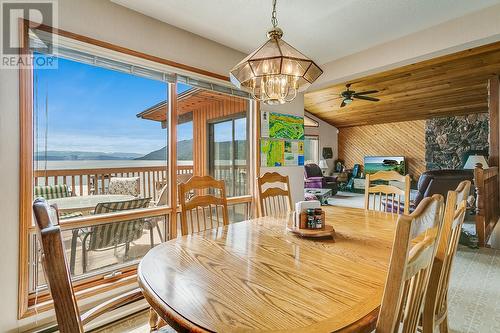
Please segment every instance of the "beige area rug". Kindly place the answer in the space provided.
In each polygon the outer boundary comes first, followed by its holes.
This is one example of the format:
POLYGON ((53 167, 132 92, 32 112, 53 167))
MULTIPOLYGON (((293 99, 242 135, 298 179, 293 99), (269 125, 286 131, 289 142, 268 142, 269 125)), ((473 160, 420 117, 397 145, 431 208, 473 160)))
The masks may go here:
MULTIPOLYGON (((488 249, 473 250, 460 246, 454 263, 449 292, 449 325, 451 333, 500 333, 500 250, 488 249)), ((102 333, 149 333, 148 318, 148 312, 144 311, 112 324, 95 332, 102 333)))

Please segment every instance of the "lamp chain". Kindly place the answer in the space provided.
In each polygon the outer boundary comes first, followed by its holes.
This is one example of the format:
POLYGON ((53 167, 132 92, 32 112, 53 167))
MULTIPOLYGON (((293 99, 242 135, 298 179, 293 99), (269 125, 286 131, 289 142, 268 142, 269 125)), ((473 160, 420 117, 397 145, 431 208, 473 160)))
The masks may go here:
POLYGON ((272 8, 272 13, 271 22, 274 28, 276 28, 278 24, 277 16, 276 11, 276 4, 277 0, 273 0, 272 2, 273 10, 272 8))

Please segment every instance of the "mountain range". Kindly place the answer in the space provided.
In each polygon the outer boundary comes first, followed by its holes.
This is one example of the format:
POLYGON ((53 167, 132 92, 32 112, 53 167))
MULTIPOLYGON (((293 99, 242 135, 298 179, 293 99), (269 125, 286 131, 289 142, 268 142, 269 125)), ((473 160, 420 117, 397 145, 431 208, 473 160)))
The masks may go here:
MULTIPOLYGON (((78 151, 47 151, 47 161, 81 160, 165 160, 167 157, 167 147, 162 148, 144 155, 136 153, 116 152, 111 153, 78 151)), ((193 140, 182 140, 177 143, 177 156, 178 160, 193 160, 193 140)), ((225 142, 217 142, 215 146, 218 160, 229 160, 231 157, 231 141, 227 141, 225 142)), ((246 141, 236 141, 236 159, 246 159, 246 141)), ((35 155, 35 160, 45 160, 45 152, 37 152, 35 155)))
MULTIPOLYGON (((50 161, 75 160, 131 160, 142 156, 142 154, 135 153, 115 152, 111 153, 97 152, 75 151, 47 151, 46 158, 50 161)), ((45 160, 45 152, 39 152, 35 153, 35 160, 45 160)))

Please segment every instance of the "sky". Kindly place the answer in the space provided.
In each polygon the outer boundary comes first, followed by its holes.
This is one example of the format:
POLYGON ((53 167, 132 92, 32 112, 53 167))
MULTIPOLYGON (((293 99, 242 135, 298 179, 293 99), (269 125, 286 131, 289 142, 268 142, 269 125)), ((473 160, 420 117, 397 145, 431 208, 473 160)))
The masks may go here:
MULTIPOLYGON (((34 73, 35 79, 35 101, 36 123, 38 123, 38 147, 43 151, 45 131, 45 102, 48 97, 48 150, 115 152, 124 152, 145 154, 164 147, 167 139, 166 132, 158 122, 137 118, 136 114, 151 106, 167 99, 167 83, 60 58, 57 69, 36 69, 34 73)), ((192 123, 179 125, 178 140, 192 139, 192 123)), ((190 87, 180 84, 178 90, 182 92, 190 87)))

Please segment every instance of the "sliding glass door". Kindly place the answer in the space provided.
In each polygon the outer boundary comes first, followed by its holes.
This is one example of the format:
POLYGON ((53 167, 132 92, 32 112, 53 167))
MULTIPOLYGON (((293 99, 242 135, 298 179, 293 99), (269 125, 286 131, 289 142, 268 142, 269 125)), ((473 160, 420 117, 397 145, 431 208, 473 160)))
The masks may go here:
POLYGON ((248 175, 249 171, 248 164, 248 130, 246 113, 241 113, 228 118, 214 121, 209 123, 209 135, 208 139, 209 151, 209 171, 212 176, 218 179, 222 179, 226 182, 227 196, 231 197, 249 194, 248 185, 248 175))

